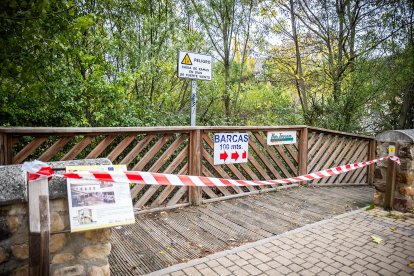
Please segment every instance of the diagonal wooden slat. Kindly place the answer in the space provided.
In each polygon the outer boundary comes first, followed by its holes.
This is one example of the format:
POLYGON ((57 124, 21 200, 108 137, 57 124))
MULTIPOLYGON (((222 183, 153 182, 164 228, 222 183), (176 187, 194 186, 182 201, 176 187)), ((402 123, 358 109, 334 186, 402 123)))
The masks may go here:
POLYGON ((309 145, 308 156, 310 161, 312 160, 317 150, 319 150, 320 147, 323 142, 324 138, 325 135, 322 133, 315 133, 315 135, 312 141, 309 145))
POLYGON ((174 190, 177 187, 173 186, 166 186, 156 199, 151 203, 151 208, 160 207, 168 197, 174 190))
POLYGON ((154 157, 170 139, 173 136, 170 134, 166 134, 162 136, 162 138, 158 140, 155 144, 141 159, 133 168, 132 170, 143 170, 146 164, 151 161, 154 157))
MULTIPOLYGON (((363 150, 367 148, 365 144, 361 141, 358 147, 352 156, 351 156, 349 161, 348 162, 356 163, 357 162, 363 161, 363 159, 364 158, 360 157, 363 150)), ((340 175, 340 177, 338 177, 338 181, 350 182, 350 178, 351 179, 353 175, 360 173, 358 172, 360 171, 357 170, 353 171, 348 174, 340 175)))
POLYGON ((28 144, 13 157, 13 164, 19 164, 23 162, 25 160, 43 144, 48 138, 49 137, 38 137, 36 138, 28 144))
POLYGON ((160 187, 161 186, 155 185, 151 185, 144 193, 134 205, 134 208, 142 208, 151 198, 160 187))
POLYGON ((182 150, 169 165, 163 172, 164 173, 172 173, 180 164, 184 162, 188 154, 188 145, 186 145, 182 150))
POLYGON ((145 188, 145 185, 137 184, 135 184, 133 188, 131 190, 131 198, 134 199, 138 194, 141 190, 145 188))
MULTIPOLYGON (((136 136, 134 135, 131 135, 127 136, 111 151, 107 157, 112 162, 117 159, 118 156, 135 140, 136 136)), ((121 160, 121 164, 123 164, 122 162, 121 160)))
POLYGON ((86 136, 73 147, 72 148, 69 152, 64 155, 61 160, 63 161, 70 160, 74 160, 92 141, 92 139, 96 136, 86 136))
POLYGON ((323 145, 322 145, 320 149, 316 154, 313 159, 308 166, 310 172, 311 171, 318 171, 323 165, 324 167, 324 162, 323 158, 326 154, 330 154, 330 151, 332 148, 333 143, 332 142, 334 141, 334 137, 330 136, 327 136, 325 141, 323 145))
MULTIPOLYGON (((355 160, 353 157, 355 152, 357 152, 361 145, 362 144, 361 141, 355 140, 353 140, 352 146, 349 151, 343 158, 341 164, 347 164, 352 162, 352 164, 355 160)), ((340 183, 343 179, 344 177, 348 176, 354 172, 347 172, 349 173, 339 175, 334 179, 335 183, 340 183)))
POLYGON ((288 177, 292 177, 292 176, 282 163, 281 163, 279 159, 271 148, 267 144, 267 143, 262 136, 258 133, 254 133, 255 136, 257 140, 261 145, 264 149, 265 148, 267 152, 271 158, 276 164, 281 171, 283 172, 284 176, 280 175, 281 178, 288 177))
POLYGON ((275 148, 276 150, 279 154, 283 160, 293 172, 297 172, 298 168, 292 163, 290 159, 285 153, 280 146, 276 146, 275 148))
POLYGON ((59 139, 56 142, 44 152, 43 153, 38 159, 41 161, 46 162, 53 158, 73 137, 63 137, 59 139))
MULTIPOLYGON (((336 166, 341 165, 334 162, 335 158, 337 158, 339 155, 345 144, 346 139, 342 138, 344 137, 339 137, 338 142, 339 140, 339 144, 336 147, 332 154, 331 153, 330 157, 326 162, 326 167, 323 168, 323 169, 332 167, 336 166)), ((328 178, 324 178, 320 180, 319 183, 326 183, 328 180, 328 178)))
POLYGON ((291 145, 288 144, 283 146, 285 146, 285 148, 291 156, 297 165, 298 161, 297 146, 295 144, 291 144, 291 145), (296 146, 296 152, 294 149, 296 146))
POLYGON ((103 151, 110 145, 117 136, 115 135, 108 135, 87 155, 86 159, 93 159, 98 158, 103 151))
POLYGON ((167 207, 176 205, 178 202, 183 196, 183 195, 187 193, 188 195, 188 187, 186 186, 182 186, 184 187, 180 187, 179 189, 174 195, 168 202, 166 206, 168 206, 167 207))
POLYGON ((263 163, 268 170, 277 178, 282 178, 278 172, 272 165, 271 163, 258 148, 255 143, 255 142, 250 139, 249 144, 249 145, 257 155, 263 163))
POLYGON ((180 135, 164 152, 158 159, 156 163, 154 163, 152 167, 149 170, 149 171, 154 172, 158 172, 161 167, 165 164, 168 159, 187 138, 185 135, 180 135))
POLYGON ((140 141, 138 143, 125 157, 120 163, 120 164, 124 164, 128 165, 135 159, 137 155, 139 155, 144 148, 155 138, 155 135, 154 134, 151 134, 147 135, 140 141))

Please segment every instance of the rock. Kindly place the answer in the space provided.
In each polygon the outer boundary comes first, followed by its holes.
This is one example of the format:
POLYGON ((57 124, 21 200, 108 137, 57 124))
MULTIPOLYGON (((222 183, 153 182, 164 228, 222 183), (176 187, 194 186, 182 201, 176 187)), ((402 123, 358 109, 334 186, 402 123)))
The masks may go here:
POLYGON ((9 258, 9 257, 7 253, 4 248, 0 247, 0 264, 8 260, 9 258))
POLYGON ((89 269, 88 276, 109 276, 110 274, 110 268, 108 263, 107 265, 99 267, 97 266, 93 266, 89 269))
POLYGON ((19 218, 17 216, 13 215, 7 217, 7 225, 9 229, 10 233, 16 233, 18 228, 20 225, 21 224, 19 218))
POLYGON ((374 205, 379 206, 381 206, 383 201, 383 194, 380 192, 376 191, 374 194, 374 205))
POLYGON ((403 172, 397 172, 396 176, 396 180, 399 184, 400 183, 411 185, 413 182, 413 173, 405 171, 403 172))
POLYGON ((100 229, 96 230, 86 231, 84 235, 85 235, 86 238, 94 241, 105 242, 110 240, 112 231, 111 228, 107 228, 103 229, 100 229))
POLYGON ((51 212, 50 220, 51 230, 52 231, 60 231, 64 229, 65 228, 64 223, 61 217, 58 213, 54 211, 55 212, 51 212))
POLYGON ((61 268, 57 270, 52 274, 55 276, 83 276, 84 274, 84 267, 81 265, 73 265, 75 266, 70 266, 61 268))
POLYGON ((61 249, 65 244, 66 242, 66 238, 65 234, 54 234, 56 235, 51 235, 49 247, 50 253, 54 253, 61 249))
POLYGON ((24 265, 24 266, 18 268, 11 274, 14 276, 25 276, 29 275, 29 270, 28 265, 24 265))
POLYGON ((383 180, 381 180, 375 179, 374 185, 376 190, 380 192, 385 192, 386 188, 386 182, 383 180))
POLYGON ((60 253, 62 254, 57 254, 53 256, 51 263, 54 264, 62 263, 70 261, 74 259, 75 258, 73 254, 69 253, 60 253))
POLYGON ((399 189, 400 194, 407 196, 414 196, 414 188, 412 187, 403 187, 399 189))
POLYGON ((68 205, 66 197, 65 199, 59 199, 51 200, 50 203, 50 209, 59 212, 64 212, 68 211, 68 205))
POLYGON ((28 244, 22 244, 20 245, 13 245, 11 246, 11 250, 13 254, 17 259, 24 260, 28 258, 29 254, 29 249, 28 244))
POLYGON ((20 204, 15 204, 10 210, 8 215, 12 216, 19 215, 26 215, 27 213, 27 209, 26 205, 20 204))
POLYGON ((401 199, 395 198, 393 202, 393 209, 400 212, 405 212, 410 208, 407 208, 407 199, 401 199))
POLYGON ((93 245, 85 247, 79 255, 81 259, 103 259, 107 257, 110 253, 111 249, 111 244, 109 241, 108 243, 102 244, 93 245))
POLYGON ((8 225, 7 226, 7 221, 5 217, 0 217, 0 241, 7 239, 11 236, 8 225))

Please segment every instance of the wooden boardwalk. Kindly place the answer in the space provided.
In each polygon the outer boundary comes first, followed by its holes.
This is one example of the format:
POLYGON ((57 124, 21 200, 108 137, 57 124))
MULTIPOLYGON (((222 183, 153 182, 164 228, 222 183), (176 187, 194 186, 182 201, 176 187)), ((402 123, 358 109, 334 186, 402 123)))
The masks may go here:
POLYGON ((160 213, 137 215, 135 224, 114 229, 112 236, 112 252, 109 258, 112 275, 140 275, 155 271, 179 263, 202 257, 207 255, 278 234, 355 209, 372 204, 373 188, 366 186, 359 187, 351 186, 349 187, 340 187, 296 188, 270 193, 205 204, 199 207, 189 207, 160 213))

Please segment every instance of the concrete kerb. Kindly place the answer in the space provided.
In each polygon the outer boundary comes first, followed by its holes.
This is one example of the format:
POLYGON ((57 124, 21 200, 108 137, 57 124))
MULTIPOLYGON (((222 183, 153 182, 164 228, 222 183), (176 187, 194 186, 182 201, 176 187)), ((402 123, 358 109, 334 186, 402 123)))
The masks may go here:
POLYGON ((162 275, 185 269, 191 267, 195 266, 202 263, 213 260, 233 254, 268 243, 281 238, 287 236, 291 235, 314 228, 319 226, 324 225, 335 220, 347 217, 364 211, 369 207, 368 206, 349 212, 327 219, 306 225, 299 228, 288 231, 278 235, 273 236, 250 243, 228 250, 223 251, 201 258, 189 261, 189 262, 174 265, 161 270, 155 271, 145 275, 149 276, 155 276, 162 275))

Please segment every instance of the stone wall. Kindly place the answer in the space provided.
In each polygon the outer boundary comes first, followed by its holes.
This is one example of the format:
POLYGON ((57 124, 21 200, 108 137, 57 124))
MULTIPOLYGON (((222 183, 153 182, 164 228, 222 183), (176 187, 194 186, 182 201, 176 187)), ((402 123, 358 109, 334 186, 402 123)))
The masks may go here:
MULTIPOLYGON (((64 181, 54 180, 50 184, 50 192, 51 196, 50 207, 51 234, 50 239, 50 275, 110 275, 108 259, 111 249, 111 228, 74 233, 69 233, 68 205, 66 195, 66 185, 64 181)), ((25 201, 26 194, 22 185, 23 177, 20 166, 6 166, 0 168, 0 186, 11 187, 8 191, 0 192, 3 196, 3 200, 0 200, 0 275, 28 275, 29 250, 28 245, 29 230, 28 225, 28 207, 25 201), (4 194, 9 192, 14 189, 15 193, 5 198, 4 194), (4 175, 14 175, 13 179, 5 178, 4 175), (7 174, 1 172, 8 170, 7 174)), ((89 160, 51 163, 53 167, 63 168, 67 165, 111 164, 109 160, 105 159, 89 160)))
MULTIPOLYGON (((393 209, 400 211, 405 212, 414 210, 414 144, 410 143, 401 143, 400 141, 398 148, 397 156, 401 158, 401 166, 397 165, 395 185, 395 190, 393 202, 393 209)), ((384 200, 386 183, 387 167, 387 161, 384 161, 377 164, 375 171, 374 183, 376 190, 374 197, 374 204, 382 206, 384 200)), ((390 143, 386 142, 378 142, 377 147, 377 152, 378 156, 388 156, 388 147, 390 143)))

